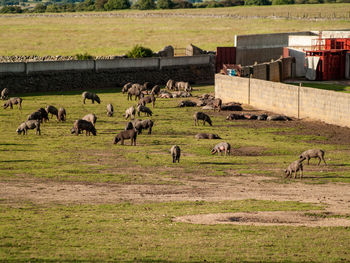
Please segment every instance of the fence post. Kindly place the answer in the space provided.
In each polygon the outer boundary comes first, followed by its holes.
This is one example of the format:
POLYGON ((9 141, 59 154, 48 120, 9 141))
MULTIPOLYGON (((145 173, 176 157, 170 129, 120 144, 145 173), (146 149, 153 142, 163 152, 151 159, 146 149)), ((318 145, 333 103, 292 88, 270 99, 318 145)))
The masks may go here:
POLYGON ((252 76, 252 74, 249 75, 248 88, 248 105, 250 105, 250 83, 252 76))
POLYGON ((297 97, 298 101, 298 104, 297 102, 298 106, 297 105, 298 108, 298 112, 297 115, 299 120, 300 118, 300 91, 302 84, 300 81, 298 88, 298 99, 297 97))

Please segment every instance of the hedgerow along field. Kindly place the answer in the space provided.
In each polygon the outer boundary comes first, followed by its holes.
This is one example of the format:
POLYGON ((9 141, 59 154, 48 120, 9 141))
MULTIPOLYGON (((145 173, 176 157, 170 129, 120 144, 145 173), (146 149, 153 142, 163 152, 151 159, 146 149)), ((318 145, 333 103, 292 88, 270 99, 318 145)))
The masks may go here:
MULTIPOLYGON (((121 94, 120 89, 95 90, 100 96, 102 104, 82 103, 81 92, 70 92, 19 94, 23 99, 23 109, 1 110, 0 115, 1 202, 0 231, 1 246, 0 259, 4 261, 112 261, 135 262, 203 262, 261 261, 268 262, 291 261, 336 262, 349 260, 350 233, 347 227, 323 227, 319 228, 286 226, 265 227, 261 226, 201 225, 172 222, 174 217, 185 215, 250 211, 303 211, 316 214, 320 217, 350 217, 346 210, 338 214, 326 212, 329 206, 326 200, 310 203, 302 202, 306 189, 315 191, 312 195, 318 195, 318 185, 325 185, 323 195, 329 197, 327 190, 339 186, 334 182, 349 183, 350 175, 347 141, 338 141, 349 130, 319 123, 295 120, 283 123, 273 123, 254 121, 225 121, 226 112, 216 113, 208 111, 213 121, 213 126, 195 127, 192 115, 199 108, 176 108, 181 99, 157 99, 152 118, 156 122, 151 136, 145 132, 137 138, 137 146, 111 144, 113 137, 124 128, 126 121, 122 115, 125 109, 136 101, 128 102, 125 95, 121 94), (42 135, 37 137, 32 129, 27 136, 17 135, 15 130, 28 114, 48 104, 65 107, 67 111, 67 123, 57 123, 54 118, 41 126, 42 135), (284 168, 304 150, 318 147, 325 150, 328 166, 316 167, 314 159, 305 170, 305 178, 301 181, 282 178, 284 168), (296 195, 285 191, 280 200, 286 200, 285 193, 291 201, 255 200, 260 198, 239 200, 231 199, 237 192, 250 192, 249 185, 257 185, 270 190, 292 186, 301 191, 296 195), (97 116, 97 136, 73 135, 69 133, 74 121, 93 111, 97 116), (228 141, 233 147, 232 156, 211 156, 210 149, 220 141, 228 141), (174 143, 181 147, 183 155, 179 164, 172 164, 169 150, 174 143), (193 135, 199 132, 211 132, 220 134, 222 140, 196 140, 193 135), (116 112, 112 118, 106 116, 107 103, 113 103, 116 112), (109 191, 92 194, 102 187, 109 191)), ((214 91, 213 86, 195 86, 194 96, 214 91)), ((246 106, 247 112, 258 112, 246 106)))
POLYGON ((46 14, 34 15, 0 15, 0 55, 36 55, 40 56, 55 55, 73 55, 87 53, 95 56, 116 55, 126 54, 134 45, 139 44, 157 51, 168 45, 172 45, 176 48, 184 48, 191 43, 207 50, 216 50, 216 46, 234 46, 234 35, 247 34, 288 32, 318 30, 330 30, 350 28, 350 4, 322 4, 320 5, 302 5, 280 6, 215 8, 197 9, 138 11, 133 10, 110 12, 46 14))

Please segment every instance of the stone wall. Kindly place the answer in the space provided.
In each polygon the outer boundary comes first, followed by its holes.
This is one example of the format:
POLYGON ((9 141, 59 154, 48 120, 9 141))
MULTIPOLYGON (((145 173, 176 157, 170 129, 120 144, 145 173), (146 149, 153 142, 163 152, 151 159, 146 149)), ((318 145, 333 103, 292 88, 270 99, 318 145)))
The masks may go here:
POLYGON ((350 116, 350 94, 346 93, 289 85, 281 83, 261 80, 227 76, 225 75, 215 74, 215 96, 222 99, 224 103, 233 101, 248 104, 263 110, 271 111, 297 118, 310 118, 345 127, 350 127, 350 120, 348 116, 350 116))
POLYGON ((69 63, 41 62, 25 63, 23 68, 18 64, 13 64, 9 63, 8 69, 13 69, 13 72, 5 72, 0 68, 0 89, 8 88, 13 95, 25 92, 37 92, 71 90, 80 90, 100 88, 107 88, 120 87, 129 82, 141 83, 148 82, 164 85, 170 78, 179 81, 188 81, 192 84, 214 84, 214 64, 210 57, 204 56, 198 59, 192 58, 184 59, 174 58, 174 61, 167 60, 162 62, 157 58, 155 61, 153 58, 148 61, 144 60, 133 61, 129 60, 117 61, 106 61, 102 63, 90 62, 71 64, 75 69, 67 70, 69 63))

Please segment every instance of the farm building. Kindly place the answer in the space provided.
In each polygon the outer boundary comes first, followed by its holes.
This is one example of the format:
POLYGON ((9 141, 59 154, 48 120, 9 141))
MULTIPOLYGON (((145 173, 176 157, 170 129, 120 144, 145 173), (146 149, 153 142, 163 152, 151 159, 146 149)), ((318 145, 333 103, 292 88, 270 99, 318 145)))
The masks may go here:
POLYGON ((345 30, 341 31, 317 31, 286 33, 268 34, 246 35, 235 35, 235 47, 217 47, 217 54, 216 71, 219 72, 222 68, 226 74, 232 69, 235 75, 246 76, 253 74, 254 78, 276 81, 282 81, 287 78, 292 77, 305 77, 310 80, 330 80, 350 78, 350 30, 345 30))

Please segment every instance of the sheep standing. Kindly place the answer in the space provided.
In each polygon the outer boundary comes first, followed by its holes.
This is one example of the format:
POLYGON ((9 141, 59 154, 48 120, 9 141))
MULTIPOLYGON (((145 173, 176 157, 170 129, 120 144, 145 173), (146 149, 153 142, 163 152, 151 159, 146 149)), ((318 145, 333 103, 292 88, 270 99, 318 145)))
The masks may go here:
POLYGON ((45 109, 48 114, 49 114, 50 112, 51 116, 52 119, 53 115, 55 115, 57 120, 59 119, 58 116, 58 109, 55 107, 51 105, 47 105, 45 109))
POLYGON ((152 89, 151 94, 156 95, 158 96, 160 92, 160 86, 159 85, 155 85, 152 89))
POLYGON ((132 106, 126 110, 125 113, 125 119, 128 119, 130 117, 132 119, 134 119, 136 111, 134 106, 132 106))
POLYGON ((174 90, 175 88, 175 84, 174 80, 171 79, 170 78, 166 84, 166 88, 169 90, 174 90))
POLYGON ((230 156, 231 147, 229 143, 225 142, 222 142, 218 144, 214 146, 215 147, 211 150, 211 154, 219 153, 223 152, 225 153, 225 157, 228 153, 230 156))
POLYGON ((64 122, 62 121, 66 121, 66 110, 62 107, 60 107, 58 111, 58 120, 64 122))
POLYGON ((307 159, 307 163, 309 166, 309 160, 312 158, 318 158, 319 160, 318 165, 320 165, 322 159, 325 165, 327 165, 325 161, 324 156, 325 152, 323 150, 319 149, 309 149, 311 150, 304 151, 299 157, 301 161, 307 159))
POLYGON ((176 145, 175 145, 171 147, 170 151, 172 155, 173 159, 173 163, 176 163, 177 160, 179 164, 181 153, 180 147, 176 145))
POLYGON ((210 126, 212 126, 212 122, 209 116, 206 114, 202 112, 196 112, 193 117, 194 117, 195 124, 196 125, 194 126, 199 125, 198 122, 198 120, 203 120, 203 125, 205 125, 205 122, 208 122, 210 126))
POLYGON ((142 105, 144 106, 148 103, 152 103, 152 107, 154 108, 156 99, 154 95, 152 93, 152 95, 139 99, 138 105, 142 105))
POLYGON ((35 134, 37 135, 38 131, 40 136, 41 134, 40 128, 40 124, 39 120, 28 120, 19 125, 19 126, 16 131, 19 136, 23 131, 23 135, 26 135, 28 129, 36 129, 36 130, 35 134))
POLYGON ((112 104, 108 104, 107 107, 107 115, 108 117, 112 117, 114 112, 114 109, 112 104))
POLYGON ((91 113, 86 115, 81 119, 84 120, 85 120, 92 123, 92 124, 94 127, 97 120, 97 118, 95 114, 91 113))
POLYGON ((45 122, 48 118, 47 113, 43 108, 40 108, 38 111, 34 112, 29 115, 28 115, 27 119, 28 121, 31 120, 37 120, 42 123, 44 118, 45 122), (42 110, 46 113, 42 113, 41 111, 42 110), (45 118, 46 116, 47 118, 47 119, 45 118))
POLYGON ((213 100, 213 104, 214 112, 217 108, 220 113, 222 105, 222 100, 219 98, 217 98, 213 100))
POLYGON ((303 176, 303 166, 302 162, 304 159, 302 160, 297 160, 293 162, 289 165, 285 171, 285 176, 287 177, 291 177, 293 172, 294 172, 294 178, 296 178, 297 174, 297 173, 300 169, 300 180, 303 176))
POLYGON ((175 85, 175 90, 183 90, 187 92, 191 92, 192 90, 192 88, 188 82, 179 81, 181 82, 176 82, 175 85))
POLYGON ((92 103, 93 105, 95 100, 99 105, 101 101, 100 100, 100 99, 97 94, 90 92, 85 91, 85 92, 82 93, 83 101, 84 105, 85 104, 85 100, 88 99, 92 100, 92 103))
POLYGON ((131 130, 126 130, 121 132, 116 136, 115 137, 113 141, 113 144, 117 144, 120 140, 121 141, 121 145, 124 145, 124 140, 127 139, 131 139, 131 145, 137 146, 136 145, 136 143, 137 133, 135 129, 129 129, 131 130))
POLYGON ((138 133, 139 134, 141 134, 143 129, 148 129, 148 134, 151 134, 153 125, 154 125, 154 122, 151 120, 144 120, 142 121, 138 121, 134 123, 134 127, 138 133))
POLYGON ((13 105, 17 105, 17 104, 19 105, 19 109, 22 109, 21 105, 22 103, 22 98, 16 97, 15 98, 11 98, 6 101, 3 105, 3 108, 6 109, 7 107, 11 107, 9 108, 13 109, 13 105))
POLYGON ((6 88, 4 88, 1 92, 1 99, 3 100, 7 99, 9 94, 9 90, 6 88))

